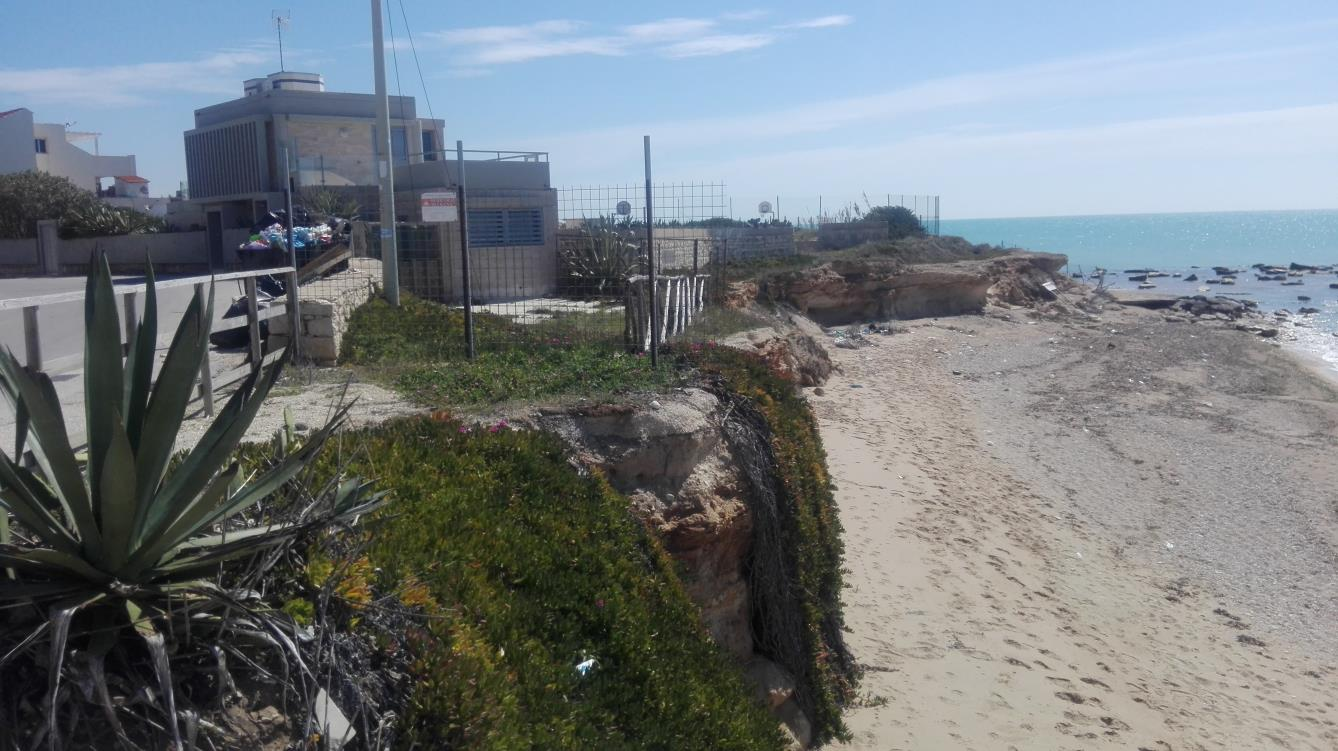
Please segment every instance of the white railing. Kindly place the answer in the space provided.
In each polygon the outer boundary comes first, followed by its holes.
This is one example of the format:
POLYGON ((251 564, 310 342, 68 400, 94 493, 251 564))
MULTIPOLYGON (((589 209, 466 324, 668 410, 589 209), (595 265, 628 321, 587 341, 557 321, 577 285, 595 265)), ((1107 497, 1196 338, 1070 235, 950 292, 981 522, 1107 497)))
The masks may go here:
MULTIPOLYGON (((277 360, 282 352, 263 353, 259 322, 282 315, 290 316, 290 330, 297 331, 298 295, 297 271, 292 267, 274 268, 163 280, 156 283, 155 290, 193 286, 197 293, 204 294, 206 284, 236 280, 242 281, 247 300, 246 319, 249 352, 248 363, 216 375, 212 372, 211 347, 206 347, 199 370, 198 397, 206 414, 214 414, 214 391, 239 381, 251 372, 277 360), (261 276, 279 276, 286 280, 287 298, 285 306, 260 310, 257 303, 256 279, 261 276)), ((53 370, 67 362, 79 359, 83 355, 73 355, 50 362, 43 362, 41 334, 38 323, 38 312, 41 307, 82 301, 86 293, 81 290, 29 297, 0 300, 0 311, 22 309, 25 350, 25 365, 35 370, 42 369, 53 370)), ((128 350, 129 342, 138 324, 137 297, 146 291, 146 284, 115 285, 114 294, 122 298, 124 339, 123 348, 128 350)), ((212 327, 212 321, 207 321, 206 327, 212 327)))

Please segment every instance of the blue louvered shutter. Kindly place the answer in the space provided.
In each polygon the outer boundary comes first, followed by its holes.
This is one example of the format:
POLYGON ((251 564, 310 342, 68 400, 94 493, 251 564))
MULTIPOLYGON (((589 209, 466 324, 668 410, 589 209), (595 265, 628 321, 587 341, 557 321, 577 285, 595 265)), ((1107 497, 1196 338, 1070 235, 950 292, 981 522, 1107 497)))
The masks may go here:
POLYGON ((542 211, 538 209, 524 209, 522 210, 508 210, 506 218, 506 244, 511 245, 543 245, 543 224, 542 211))
POLYGON ((475 248, 490 247, 499 247, 506 244, 504 214, 503 210, 469 210, 468 215, 468 231, 470 246, 475 248))

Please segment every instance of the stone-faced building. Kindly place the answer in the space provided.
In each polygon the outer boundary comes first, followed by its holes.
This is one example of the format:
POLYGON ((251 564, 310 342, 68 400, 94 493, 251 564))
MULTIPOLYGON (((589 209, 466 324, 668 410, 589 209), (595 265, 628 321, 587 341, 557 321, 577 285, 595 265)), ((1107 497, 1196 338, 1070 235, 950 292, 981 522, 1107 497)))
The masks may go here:
MULTIPOLYGON (((286 149, 296 204, 306 189, 325 188, 356 200, 361 220, 379 222, 378 149, 385 141, 376 136, 376 96, 369 94, 328 92, 319 74, 284 72, 246 81, 242 98, 195 110, 195 127, 184 134, 190 199, 204 210, 213 269, 236 264, 236 255, 223 243, 224 232, 248 226, 284 204, 284 158, 286 149)), ((547 154, 538 152, 472 151, 466 155, 465 173, 469 194, 468 219, 475 295, 486 300, 514 299, 551 294, 556 286, 557 200, 551 185, 547 154)), ((391 153, 395 179, 397 221, 420 224, 419 198, 423 192, 453 190, 459 185, 455 148, 445 148, 444 121, 418 117, 414 98, 391 96, 389 100, 391 153)), ((408 233, 413 238, 435 237, 434 241, 401 241, 401 282, 417 294, 451 303, 463 290, 458 261, 459 235, 439 225, 408 233)))
MULTIPOLYGON (((286 149, 295 188, 321 186, 344 189, 376 186, 377 145, 385 140, 376 138, 376 98, 369 94, 327 92, 319 74, 282 72, 244 82, 243 97, 195 111, 195 127, 184 134, 189 196, 203 209, 211 236, 220 242, 210 249, 218 266, 232 262, 221 246, 221 230, 247 226, 284 204, 284 158, 286 149)), ((389 97, 392 161, 397 166, 439 158, 444 121, 418 118, 414 98, 389 97)), ((375 190, 370 201, 362 201, 364 214, 376 212, 375 190)))

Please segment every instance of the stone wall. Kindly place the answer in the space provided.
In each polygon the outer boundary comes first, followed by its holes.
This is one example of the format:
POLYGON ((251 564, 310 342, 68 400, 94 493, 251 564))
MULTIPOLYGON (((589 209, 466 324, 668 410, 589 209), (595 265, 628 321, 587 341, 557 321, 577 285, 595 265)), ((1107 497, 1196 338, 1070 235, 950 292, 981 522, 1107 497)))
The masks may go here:
MULTIPOLYGON (((381 278, 380 263, 367 259, 353 259, 348 270, 303 285, 299 290, 299 324, 300 328, 299 355, 301 359, 317 365, 332 365, 336 363, 348 319, 356 308, 369 299, 374 290, 374 284, 381 278)), ((278 350, 288 345, 292 338, 290 322, 286 315, 269 319, 269 345, 272 350, 278 350)))

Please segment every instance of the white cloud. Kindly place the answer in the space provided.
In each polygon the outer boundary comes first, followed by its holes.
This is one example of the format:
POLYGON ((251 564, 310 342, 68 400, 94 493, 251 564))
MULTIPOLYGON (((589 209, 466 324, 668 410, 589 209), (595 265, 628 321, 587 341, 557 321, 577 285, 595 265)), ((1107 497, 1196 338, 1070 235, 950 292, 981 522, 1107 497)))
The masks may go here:
POLYGON ((708 33, 716 26, 716 21, 708 19, 674 18, 659 20, 622 27, 621 32, 627 36, 639 41, 660 41, 673 40, 708 33))
POLYGON ((762 9, 753 9, 751 10, 721 13, 720 18, 726 21, 751 21, 760 19, 769 15, 769 11, 762 9))
POLYGON ((107 65, 92 67, 62 67, 27 69, 0 68, 0 94, 12 96, 26 102, 63 102, 100 106, 128 106, 144 103, 165 93, 228 94, 240 96, 242 79, 261 74, 261 68, 272 68, 277 61, 269 47, 262 45, 252 49, 213 53, 194 60, 107 65))
MULTIPOLYGON (((459 68, 476 69, 491 65, 519 63, 542 59, 569 56, 619 56, 640 53, 651 43, 656 54, 672 59, 723 55, 758 49, 775 43, 782 37, 771 33, 731 33, 726 25, 753 21, 768 15, 768 11, 757 9, 722 14, 714 18, 669 17, 597 31, 587 22, 564 19, 548 20, 525 24, 481 27, 430 32, 423 36, 434 44, 458 50, 459 55, 454 62, 459 68)), ((842 25, 851 21, 849 16, 827 16, 778 28, 805 29, 842 25)))
POLYGON ((620 40, 604 37, 590 37, 552 40, 524 40, 477 48, 472 53, 469 59, 475 65, 488 65, 518 63, 546 58, 576 55, 617 56, 625 54, 625 46, 620 40))
POLYGON ((756 49, 770 45, 776 41, 776 36, 768 34, 726 34, 709 36, 675 43, 662 48, 663 55, 672 58, 682 58, 708 56, 715 56, 756 49))
POLYGON ((477 45, 498 44, 539 40, 547 37, 570 34, 579 30, 583 24, 576 21, 561 19, 555 19, 520 25, 479 27, 433 32, 428 32, 426 36, 437 39, 447 44, 456 45, 477 45))
POLYGON ((815 29, 839 27, 851 24, 854 20, 853 16, 841 14, 824 16, 781 25, 776 28, 783 29, 815 29))

